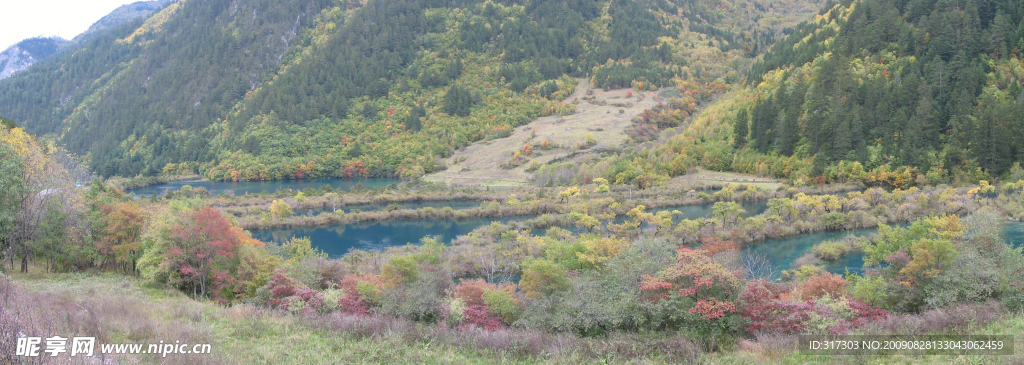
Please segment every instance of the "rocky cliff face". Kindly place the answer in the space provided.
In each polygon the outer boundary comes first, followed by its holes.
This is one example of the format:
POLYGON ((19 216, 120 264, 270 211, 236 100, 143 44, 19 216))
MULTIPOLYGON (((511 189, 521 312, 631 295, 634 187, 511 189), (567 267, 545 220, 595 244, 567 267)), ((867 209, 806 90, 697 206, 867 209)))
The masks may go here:
POLYGON ((20 42, 12 46, 0 53, 0 79, 6 78, 18 72, 26 69, 34 63, 55 53, 70 42, 58 37, 51 38, 31 38, 20 42))
POLYGON ((29 38, 12 46, 0 53, 0 79, 7 78, 18 72, 26 69, 35 63, 55 53, 66 45, 73 43, 82 43, 103 31, 140 17, 147 17, 174 0, 154 0, 152 1, 141 1, 130 4, 122 5, 96 22, 87 30, 70 41, 58 37, 48 38, 29 38))
POLYGON ((17 72, 27 68, 36 61, 27 51, 23 50, 17 46, 12 46, 0 54, 0 79, 8 77, 17 72))

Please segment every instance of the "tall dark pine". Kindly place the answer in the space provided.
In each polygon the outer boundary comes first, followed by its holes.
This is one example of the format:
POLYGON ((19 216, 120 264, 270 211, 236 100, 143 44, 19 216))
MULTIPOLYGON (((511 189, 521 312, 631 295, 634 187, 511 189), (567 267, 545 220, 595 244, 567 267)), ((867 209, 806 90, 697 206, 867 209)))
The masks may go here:
POLYGON ((806 88, 805 84, 797 84, 789 94, 784 98, 785 102, 783 120, 778 143, 778 149, 780 154, 790 156, 794 153, 796 145, 800 140, 802 131, 799 124, 799 120, 803 110, 804 96, 806 92, 806 88))
POLYGON ((762 153, 766 153, 771 149, 774 138, 774 125, 777 114, 773 103, 772 97, 771 97, 755 105, 752 112, 751 131, 751 139, 753 147, 762 153))
POLYGON ((470 108, 472 104, 472 97, 469 91, 457 85, 453 85, 446 93, 443 100, 443 108, 444 112, 450 115, 465 117, 470 114, 470 108))
POLYGON ((738 149, 746 145, 747 135, 749 133, 748 122, 748 114, 746 108, 741 108, 737 114, 734 124, 734 147, 738 149))
POLYGON ((426 115, 426 111, 421 105, 417 105, 412 109, 410 113, 405 120, 405 124, 406 130, 414 132, 418 132, 421 128, 421 118, 426 115))

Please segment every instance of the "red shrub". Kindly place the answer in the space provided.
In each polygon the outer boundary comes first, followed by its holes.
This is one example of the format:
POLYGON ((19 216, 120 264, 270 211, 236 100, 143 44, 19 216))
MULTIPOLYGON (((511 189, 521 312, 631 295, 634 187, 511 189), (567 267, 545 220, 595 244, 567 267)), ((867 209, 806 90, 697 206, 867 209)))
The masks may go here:
POLYGON ((816 310, 816 305, 812 302, 775 301, 777 310, 772 318, 766 322, 763 331, 769 333, 778 333, 795 334, 803 331, 807 322, 810 318, 810 314, 816 310))
POLYGON ((851 299, 849 302, 849 306, 856 316, 850 320, 851 324, 855 326, 860 326, 867 323, 887 319, 889 316, 887 311, 876 306, 872 306, 866 303, 851 299))
POLYGON ((315 309, 321 307, 323 304, 324 297, 323 294, 313 289, 305 288, 297 291, 297 296, 307 303, 308 307, 315 309))
POLYGON ((879 308, 852 299, 844 298, 854 315, 847 319, 842 319, 826 305, 811 300, 805 301, 796 301, 783 298, 788 296, 785 288, 776 284, 762 280, 748 282, 741 298, 743 309, 742 315, 751 321, 746 331, 765 334, 795 334, 804 332, 812 312, 823 318, 830 318, 835 320, 835 324, 828 328, 829 333, 840 334, 848 332, 851 328, 889 317, 887 312, 879 308))
POLYGON ((370 314, 369 307, 366 303, 362 301, 358 295, 349 295, 340 299, 339 300, 339 307, 338 311, 345 314, 365 316, 370 314))
POLYGON ((713 298, 699 300, 695 303, 694 307, 689 310, 689 313, 700 315, 709 320, 724 317, 726 313, 736 312, 735 305, 731 302, 723 301, 719 301, 713 298))
POLYGON ((741 284, 736 274, 708 257, 702 250, 695 251, 688 248, 678 249, 676 261, 654 276, 645 275, 639 288, 645 292, 644 296, 648 299, 655 302, 670 298, 674 295, 690 297, 695 300, 696 305, 688 310, 693 314, 699 314, 709 320, 715 319, 723 316, 727 313, 736 311, 736 307, 733 303, 741 289, 741 284))
POLYGON ((465 309, 463 313, 466 320, 459 328, 482 328, 488 330, 496 330, 502 328, 503 325, 498 316, 487 311, 486 307, 479 305, 473 305, 465 309))
POLYGON ((301 290, 309 290, 303 284, 291 278, 282 269, 278 269, 268 280, 268 285, 271 295, 268 305, 275 307, 285 304, 287 304, 287 298, 295 295, 301 290))
POLYGON ((757 332, 768 326, 770 320, 777 316, 780 309, 778 305, 779 297, 783 290, 781 286, 766 280, 747 281, 746 287, 741 296, 741 303, 743 308, 742 315, 752 321, 748 327, 746 331, 757 332))

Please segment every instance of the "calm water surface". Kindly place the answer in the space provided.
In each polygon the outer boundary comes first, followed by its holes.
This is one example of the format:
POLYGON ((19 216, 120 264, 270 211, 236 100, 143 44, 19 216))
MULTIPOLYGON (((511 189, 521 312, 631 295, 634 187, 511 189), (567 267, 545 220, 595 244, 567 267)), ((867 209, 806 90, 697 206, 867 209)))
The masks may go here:
MULTIPOLYGON (((814 245, 827 240, 837 241, 849 235, 866 236, 877 232, 877 228, 832 232, 823 232, 804 234, 790 237, 764 240, 748 246, 744 249, 743 255, 760 255, 766 257, 777 271, 791 269, 794 261, 804 254, 811 251, 814 245)), ((860 251, 851 253, 833 261, 826 261, 823 268, 834 273, 844 273, 847 269, 852 273, 860 273, 863 265, 864 254, 860 251)), ((1024 246, 1024 222, 1015 222, 1004 225, 1002 234, 1005 241, 1015 247, 1024 246)), ((906 227, 907 223, 900 225, 906 227)))
MULTIPOLYGON (((444 219, 428 219, 349 223, 323 226, 287 228, 252 231, 254 237, 263 241, 283 242, 293 237, 309 236, 314 246, 326 252, 332 258, 340 257, 352 249, 382 249, 388 246, 404 245, 408 243, 418 244, 423 236, 438 236, 445 243, 460 235, 464 235, 481 226, 496 222, 505 223, 536 218, 532 215, 500 218, 476 218, 460 220, 444 219)), ((794 261, 811 250, 814 245, 827 240, 839 240, 848 235, 865 236, 877 232, 876 228, 858 230, 819 232, 761 241, 746 247, 742 254, 765 256, 777 271, 791 268, 794 261)), ((855 252, 823 265, 828 271, 836 273, 851 272, 860 274, 863 263, 863 253, 855 252)), ((647 211, 679 210, 681 214, 677 216, 677 220, 712 216, 712 204, 652 208, 647 211)), ((474 208, 479 205, 480 201, 454 201, 450 202, 412 202, 399 204, 405 208, 416 208, 430 206, 441 208, 448 206, 458 209, 474 208)), ((1024 222, 1012 222, 1003 227, 1004 240, 1016 247, 1024 245, 1024 222)), ((746 217, 762 214, 768 207, 765 201, 743 203, 746 217)), ((375 204, 345 207, 346 213, 352 209, 371 210, 382 209, 387 205, 375 204)), ((533 235, 545 235, 545 229, 533 230, 533 235)), ((629 218, 621 215, 614 220, 619 224, 629 218)), ((578 234, 578 230, 574 225, 563 228, 578 234)))
MULTIPOLYGON (((362 249, 382 249, 387 246, 404 245, 408 243, 419 243, 420 238, 427 236, 440 236, 443 242, 449 242, 459 235, 464 235, 481 226, 496 222, 504 223, 532 219, 534 215, 500 218, 476 218, 459 220, 445 219, 426 219, 347 223, 323 226, 284 228, 252 231, 254 237, 266 242, 284 242, 293 237, 309 236, 314 246, 319 248, 333 257, 339 257, 353 248, 362 249)), ((677 219, 690 219, 711 215, 712 204, 660 208, 647 211, 654 212, 665 210, 679 210, 683 213, 677 219)), ((479 205, 480 201, 452 201, 450 202, 413 202, 399 204, 412 205, 419 204, 440 208, 451 206, 455 209, 473 208, 479 205)), ((744 204, 745 216, 758 215, 766 209, 765 201, 744 204)), ((534 230, 534 235, 544 235, 545 229, 534 230)), ((574 226, 563 227, 575 233, 579 230, 574 226)), ((622 216, 615 220, 620 223, 629 218, 622 216)), ((354 208, 363 209, 358 206, 344 207, 349 211, 354 208)), ((375 206, 381 208, 387 205, 373 204, 365 207, 375 206)))
POLYGON ((284 242, 293 237, 309 237, 314 247, 318 247, 332 258, 338 258, 352 249, 369 249, 382 250, 386 247, 404 245, 408 243, 418 244, 423 236, 438 236, 442 242, 449 242, 457 236, 467 234, 478 227, 495 222, 503 223, 532 218, 532 216, 501 218, 475 218, 459 220, 445 219, 427 219, 348 223, 311 227, 300 227, 252 231, 253 237, 265 242, 284 242))

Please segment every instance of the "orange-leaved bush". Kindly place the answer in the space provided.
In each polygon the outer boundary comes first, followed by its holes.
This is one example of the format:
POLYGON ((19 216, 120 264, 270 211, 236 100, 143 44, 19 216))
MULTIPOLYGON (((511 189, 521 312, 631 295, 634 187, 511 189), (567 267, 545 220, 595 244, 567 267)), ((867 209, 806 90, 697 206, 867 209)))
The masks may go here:
POLYGON ((463 281, 458 284, 455 289, 454 298, 462 300, 467 306, 484 305, 483 294, 485 289, 491 289, 495 286, 481 279, 463 281))
POLYGON ((833 298, 841 298, 846 296, 846 290, 847 280, 841 275, 828 272, 810 276, 802 283, 797 287, 796 291, 799 295, 800 299, 805 300, 820 298, 827 295, 833 298))
POLYGON ((729 270, 706 255, 704 251, 683 248, 676 251, 677 257, 675 262, 654 276, 646 275, 640 285, 640 289, 645 292, 648 299, 655 302, 670 299, 674 296, 690 298, 695 303, 687 309, 689 313, 699 315, 709 320, 723 317, 728 313, 736 312, 735 301, 742 287, 738 274, 729 270))
POLYGON ((348 296, 356 295, 362 301, 370 305, 379 305, 384 293, 384 289, 391 287, 391 283, 377 275, 369 274, 349 274, 340 282, 339 287, 348 296))

